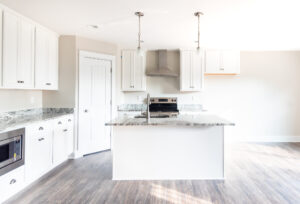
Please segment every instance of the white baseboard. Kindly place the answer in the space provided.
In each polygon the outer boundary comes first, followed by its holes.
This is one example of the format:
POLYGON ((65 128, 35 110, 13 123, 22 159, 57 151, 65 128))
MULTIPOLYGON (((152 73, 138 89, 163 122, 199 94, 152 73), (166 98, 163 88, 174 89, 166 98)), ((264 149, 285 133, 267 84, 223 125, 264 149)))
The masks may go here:
POLYGON ((83 154, 78 151, 75 151, 75 153, 74 151, 70 157, 70 159, 77 159, 83 157, 83 154))
POLYGON ((248 136, 234 137, 234 135, 231 139, 229 135, 225 137, 228 143, 243 142, 300 142, 300 136, 283 136, 285 135, 277 136, 269 136, 265 135, 257 136, 248 136))

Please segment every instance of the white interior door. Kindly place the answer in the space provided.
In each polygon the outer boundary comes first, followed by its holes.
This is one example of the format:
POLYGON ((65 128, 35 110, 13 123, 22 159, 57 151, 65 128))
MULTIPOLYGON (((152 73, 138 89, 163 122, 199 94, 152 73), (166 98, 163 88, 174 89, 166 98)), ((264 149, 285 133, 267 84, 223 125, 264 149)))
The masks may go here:
POLYGON ((109 149, 110 149, 110 127, 105 126, 105 122, 109 121, 111 118, 111 72, 112 62, 101 58, 89 57, 85 55, 80 56, 79 81, 79 121, 79 148, 82 154, 88 154, 109 149))

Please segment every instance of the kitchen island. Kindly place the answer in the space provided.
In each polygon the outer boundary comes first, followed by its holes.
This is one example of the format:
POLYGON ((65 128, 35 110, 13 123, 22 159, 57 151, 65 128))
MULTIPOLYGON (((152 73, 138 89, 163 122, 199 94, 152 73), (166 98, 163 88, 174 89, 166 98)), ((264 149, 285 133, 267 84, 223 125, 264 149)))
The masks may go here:
POLYGON ((109 126, 113 126, 112 147, 113 175, 113 180, 160 180, 183 179, 224 179, 224 126, 235 124, 214 115, 201 114, 199 115, 180 115, 175 118, 151 118, 149 122, 144 118, 140 118, 120 117, 105 124, 109 126))

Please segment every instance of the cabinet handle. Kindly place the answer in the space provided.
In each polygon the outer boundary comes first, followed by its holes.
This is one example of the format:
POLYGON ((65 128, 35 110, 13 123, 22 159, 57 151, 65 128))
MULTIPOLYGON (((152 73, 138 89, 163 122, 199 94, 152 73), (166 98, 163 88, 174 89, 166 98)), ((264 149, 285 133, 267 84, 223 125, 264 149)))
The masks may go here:
POLYGON ((50 83, 46 83, 46 85, 50 86, 52 84, 50 83))
POLYGON ((73 120, 69 119, 68 118, 68 122, 71 122, 73 120))
POLYGON ((63 123, 60 121, 57 123, 60 125, 63 123))
POLYGON ((16 183, 16 179, 12 179, 10 182, 10 184, 12 184, 16 183))
POLYGON ((65 132, 66 132, 69 130, 67 129, 62 130, 65 132))
POLYGON ((225 69, 221 67, 220 70, 222 71, 226 70, 225 69))
POLYGON ((24 81, 17 81, 17 83, 24 83, 24 81))
POLYGON ((190 86, 190 88, 196 88, 194 86, 190 86))
POLYGON ((43 138, 39 138, 38 141, 43 141, 45 139, 43 138))
POLYGON ((40 132, 41 130, 45 130, 44 129, 43 127, 39 127, 40 132))
POLYGON ((83 111, 86 113, 88 113, 88 110, 86 109, 83 111))
POLYGON ((134 88, 134 85, 132 85, 129 87, 134 88))

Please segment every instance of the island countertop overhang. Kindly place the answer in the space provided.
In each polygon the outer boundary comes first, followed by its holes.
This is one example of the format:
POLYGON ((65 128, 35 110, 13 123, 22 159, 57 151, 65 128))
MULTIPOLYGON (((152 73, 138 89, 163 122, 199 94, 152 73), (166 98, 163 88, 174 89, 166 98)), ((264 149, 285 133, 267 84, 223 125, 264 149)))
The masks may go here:
POLYGON ((199 114, 195 115, 179 115, 178 117, 174 118, 151 118, 149 122, 144 118, 123 117, 119 117, 114 119, 111 121, 106 123, 105 125, 108 126, 232 126, 236 125, 234 123, 220 117, 216 115, 210 114, 199 114))

